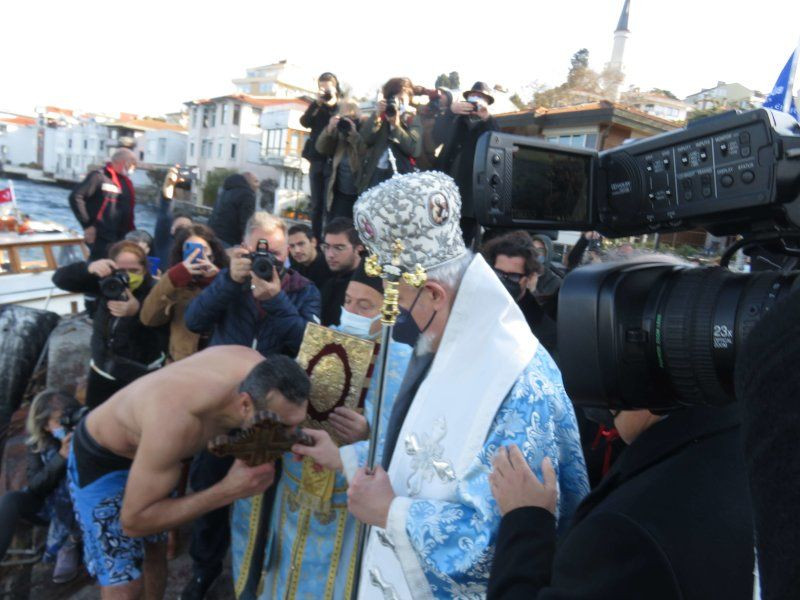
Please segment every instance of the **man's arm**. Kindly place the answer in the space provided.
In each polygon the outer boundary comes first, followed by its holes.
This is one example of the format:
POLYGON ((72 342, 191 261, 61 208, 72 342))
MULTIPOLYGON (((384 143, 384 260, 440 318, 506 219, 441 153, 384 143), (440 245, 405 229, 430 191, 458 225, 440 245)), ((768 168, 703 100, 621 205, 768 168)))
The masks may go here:
POLYGON ((232 302, 236 302, 242 295, 242 285, 231 279, 229 269, 223 269, 208 287, 190 302, 185 313, 185 323, 188 330, 197 333, 204 333, 210 331, 220 320, 232 302))
POLYGON ((237 499, 263 492, 272 482, 274 475, 274 465, 267 464, 252 468, 245 466, 241 461, 237 461, 222 481, 202 491, 178 498, 169 497, 180 479, 182 458, 202 447, 203 426, 198 418, 185 413, 157 411, 143 425, 143 431, 127 482, 120 515, 121 525, 125 534, 134 537, 141 537, 162 532, 193 520, 210 511, 227 505, 237 499))
POLYGON ((249 190, 239 190, 236 198, 238 225, 237 230, 239 239, 243 239, 246 229, 246 224, 255 211, 256 205, 256 201, 255 192, 249 190))
POLYGON ((412 122, 407 129, 402 125, 391 130, 389 138, 398 143, 400 147, 407 155, 415 158, 419 157, 422 151, 422 129, 420 123, 419 118, 415 116, 412 122))
POLYGON ((86 199, 94 194, 102 181, 102 176, 98 171, 94 171, 87 176, 73 191, 69 197, 70 206, 76 218, 80 223, 84 229, 92 225, 94 221, 94 215, 89 214, 86 199))
POLYGON ((313 124, 314 117, 320 108, 320 107, 317 101, 313 101, 309 106, 299 120, 301 125, 306 128, 311 129, 313 124))

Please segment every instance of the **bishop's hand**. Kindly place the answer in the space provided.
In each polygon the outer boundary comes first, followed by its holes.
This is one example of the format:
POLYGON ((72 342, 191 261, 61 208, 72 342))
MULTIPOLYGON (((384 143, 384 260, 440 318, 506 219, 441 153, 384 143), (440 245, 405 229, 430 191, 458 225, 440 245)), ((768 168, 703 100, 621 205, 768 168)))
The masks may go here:
POLYGON ((303 431, 314 440, 314 446, 308 446, 301 444, 296 444, 292 446, 291 451, 296 455, 301 456, 308 456, 318 465, 328 469, 342 471, 343 466, 338 448, 326 431, 322 430, 304 428, 303 431))
POLYGON ((396 497, 387 473, 381 466, 377 466, 372 473, 367 473, 366 468, 360 468, 349 485, 348 492, 348 510, 360 521, 369 525, 386 528, 389 510, 394 499, 396 497))

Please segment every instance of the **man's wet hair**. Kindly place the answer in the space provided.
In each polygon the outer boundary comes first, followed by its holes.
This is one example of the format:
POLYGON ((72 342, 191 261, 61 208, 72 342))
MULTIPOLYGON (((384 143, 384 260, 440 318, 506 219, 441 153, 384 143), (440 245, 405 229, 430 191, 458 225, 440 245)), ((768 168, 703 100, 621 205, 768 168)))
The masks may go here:
POLYGON ((268 410, 266 398, 270 391, 275 390, 279 392, 290 402, 297 405, 301 405, 308 400, 310 389, 310 381, 304 370, 292 359, 283 355, 270 355, 252 369, 241 383, 239 391, 246 393, 251 397, 256 410, 268 410))

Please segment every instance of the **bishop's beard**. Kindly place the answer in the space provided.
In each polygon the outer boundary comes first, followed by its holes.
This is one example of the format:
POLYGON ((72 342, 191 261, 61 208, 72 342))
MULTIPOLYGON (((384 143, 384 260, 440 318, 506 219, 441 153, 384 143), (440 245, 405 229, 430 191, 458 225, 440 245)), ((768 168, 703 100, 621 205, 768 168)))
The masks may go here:
POLYGON ((414 352, 417 357, 421 357, 425 355, 433 353, 433 347, 435 340, 435 336, 430 333, 426 332, 421 334, 414 348, 414 352))

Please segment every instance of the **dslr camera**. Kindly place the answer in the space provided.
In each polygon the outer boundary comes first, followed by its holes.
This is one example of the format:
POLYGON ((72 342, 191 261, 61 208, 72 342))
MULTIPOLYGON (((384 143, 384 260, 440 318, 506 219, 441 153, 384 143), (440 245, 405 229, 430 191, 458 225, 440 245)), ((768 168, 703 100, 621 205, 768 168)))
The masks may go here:
POLYGON ((386 97, 386 104, 385 115, 389 118, 393 118, 397 115, 398 111, 398 101, 396 96, 393 94, 386 97))
POLYGON ((100 291, 104 298, 112 301, 125 300, 127 295, 126 293, 130 282, 129 276, 127 272, 119 270, 115 270, 112 274, 100 280, 99 285, 100 291))
POLYGON ((325 102, 329 102, 333 97, 333 93, 329 90, 325 90, 321 92, 319 96, 321 100, 325 102))
POLYGON ((340 134, 346 135, 350 133, 354 128, 354 124, 352 120, 348 117, 341 117, 337 123, 337 129, 340 134))
POLYGON ((251 253, 250 258, 252 262, 250 271, 260 278, 269 281, 273 276, 273 272, 277 271, 279 277, 283 271, 283 265, 276 255, 270 251, 268 241, 264 239, 260 239, 257 244, 255 252, 251 253))
POLYGON ((570 398, 578 405, 616 409, 669 409, 685 405, 722 405, 734 401, 733 370, 737 353, 757 321, 796 289, 800 289, 800 272, 793 271, 800 255, 800 125, 790 116, 767 108, 741 113, 734 111, 691 123, 689 127, 600 152, 551 144, 535 139, 488 131, 479 139, 474 162, 474 184, 477 219, 484 227, 547 230, 594 230, 610 238, 702 228, 716 236, 739 237, 723 254, 720 267, 696 267, 666 256, 640 257, 629 261, 591 265, 575 269, 565 277, 559 292, 557 321, 561 372, 570 398), (776 270, 748 274, 731 272, 725 267, 738 250, 783 256, 784 264, 776 270))
POLYGON ((76 406, 64 412, 60 419, 60 424, 66 431, 73 431, 86 414, 91 410, 86 406, 76 406))
POLYGON ((190 190, 193 182, 197 180, 198 174, 197 167, 183 166, 179 166, 177 175, 178 177, 175 187, 179 189, 190 190))

